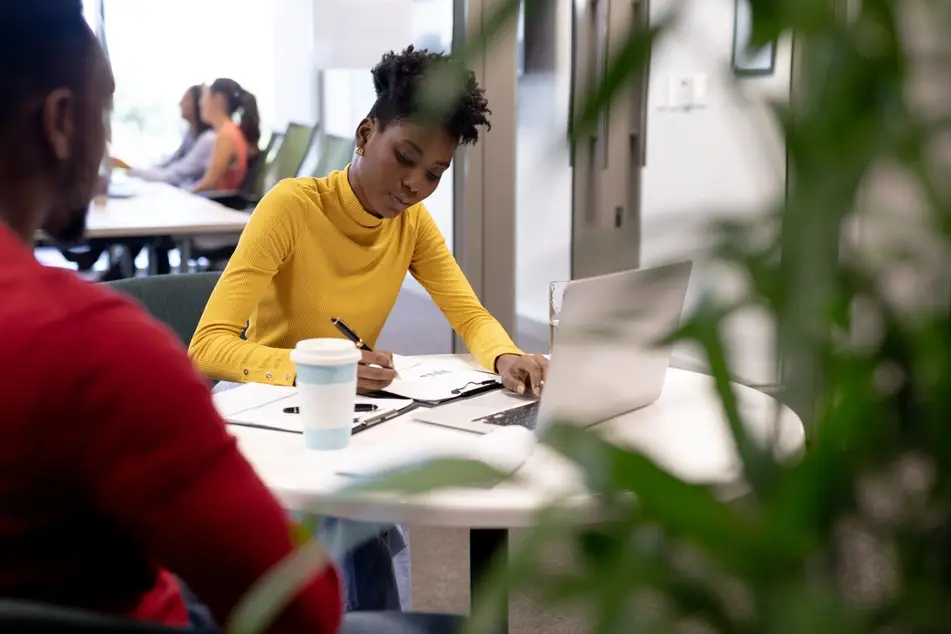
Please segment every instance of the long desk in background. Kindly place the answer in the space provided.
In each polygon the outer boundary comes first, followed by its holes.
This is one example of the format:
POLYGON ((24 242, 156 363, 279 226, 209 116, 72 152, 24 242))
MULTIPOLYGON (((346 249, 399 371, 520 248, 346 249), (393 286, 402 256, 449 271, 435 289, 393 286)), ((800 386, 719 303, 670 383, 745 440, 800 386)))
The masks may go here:
POLYGON ((243 230, 249 219, 249 214, 229 209, 213 201, 167 184, 128 179, 127 188, 132 195, 125 197, 109 197, 104 204, 92 203, 88 217, 86 237, 90 239, 103 238, 156 238, 169 237, 179 240, 182 251, 182 261, 187 263, 190 253, 190 239, 199 236, 237 235, 243 230))

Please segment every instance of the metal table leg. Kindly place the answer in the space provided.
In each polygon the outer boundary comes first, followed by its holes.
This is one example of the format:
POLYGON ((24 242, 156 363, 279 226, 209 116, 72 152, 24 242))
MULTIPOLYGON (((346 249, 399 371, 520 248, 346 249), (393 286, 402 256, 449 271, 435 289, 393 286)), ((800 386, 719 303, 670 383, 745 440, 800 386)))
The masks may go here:
MULTIPOLYGON (((471 604, 474 608, 479 599, 478 592, 486 575, 490 571, 492 563, 499 554, 507 555, 508 530, 504 529, 470 529, 470 588, 471 604)), ((502 634, 508 633, 508 600, 506 600, 506 612, 498 626, 496 631, 502 634)))

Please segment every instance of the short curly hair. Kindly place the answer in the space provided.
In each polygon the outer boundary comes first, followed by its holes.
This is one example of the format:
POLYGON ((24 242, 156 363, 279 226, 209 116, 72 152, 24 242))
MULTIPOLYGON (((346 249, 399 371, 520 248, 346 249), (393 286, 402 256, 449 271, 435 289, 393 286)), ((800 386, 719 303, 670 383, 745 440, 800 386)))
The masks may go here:
MULTIPOLYGON (((389 51, 371 71, 377 98, 368 116, 375 119, 384 127, 395 121, 409 120, 421 114, 422 107, 420 95, 424 77, 431 71, 450 62, 450 58, 444 54, 431 52, 425 49, 418 50, 412 44, 400 53, 389 51)), ((466 69, 462 89, 457 99, 440 118, 439 122, 450 136, 457 139, 460 145, 475 144, 479 137, 478 127, 492 128, 487 116, 491 114, 482 86, 478 85, 473 72, 466 69)))

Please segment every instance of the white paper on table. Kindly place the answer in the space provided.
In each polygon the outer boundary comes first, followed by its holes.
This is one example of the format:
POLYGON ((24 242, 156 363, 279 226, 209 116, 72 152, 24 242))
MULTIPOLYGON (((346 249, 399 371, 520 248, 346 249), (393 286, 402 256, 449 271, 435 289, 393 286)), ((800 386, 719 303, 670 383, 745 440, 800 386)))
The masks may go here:
MULTIPOLYGON (((262 384, 249 384, 215 395, 215 401, 220 413, 228 423, 247 426, 252 426, 291 432, 304 433, 300 414, 290 414, 283 412, 285 408, 298 406, 297 389, 292 387, 271 386, 262 384), (224 396, 237 392, 242 393, 225 401, 224 396)), ((412 400, 373 398, 357 395, 356 403, 376 404, 379 408, 373 412, 354 413, 354 426, 358 425, 368 418, 407 407, 412 404, 412 400)))
POLYGON ((421 363, 423 361, 418 357, 416 357, 393 354, 393 361, 394 369, 399 373, 405 370, 407 370, 421 363))
POLYGON ((476 389, 490 381, 498 382, 498 378, 484 371, 461 367, 457 364, 446 364, 437 359, 417 358, 417 362, 409 367, 398 369, 399 377, 385 389, 390 393, 409 399, 427 402, 437 402, 459 397, 460 393, 476 389))
POLYGON ((255 383, 248 383, 213 395, 213 400, 219 414, 227 420, 232 416, 244 411, 264 405, 268 403, 288 397, 297 393, 296 387, 278 386, 255 383))

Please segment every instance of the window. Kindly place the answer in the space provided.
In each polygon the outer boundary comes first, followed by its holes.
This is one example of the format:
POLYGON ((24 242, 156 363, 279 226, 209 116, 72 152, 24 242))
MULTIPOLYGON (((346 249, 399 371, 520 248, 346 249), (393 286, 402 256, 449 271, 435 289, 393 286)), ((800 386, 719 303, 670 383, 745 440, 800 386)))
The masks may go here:
POLYGON ((272 3, 256 0, 102 0, 106 40, 116 83, 115 107, 112 124, 113 154, 136 166, 153 164, 176 149, 185 130, 178 104, 184 92, 190 85, 210 82, 219 77, 230 77, 256 95, 262 119, 262 138, 268 139, 274 108, 274 47, 272 3))

